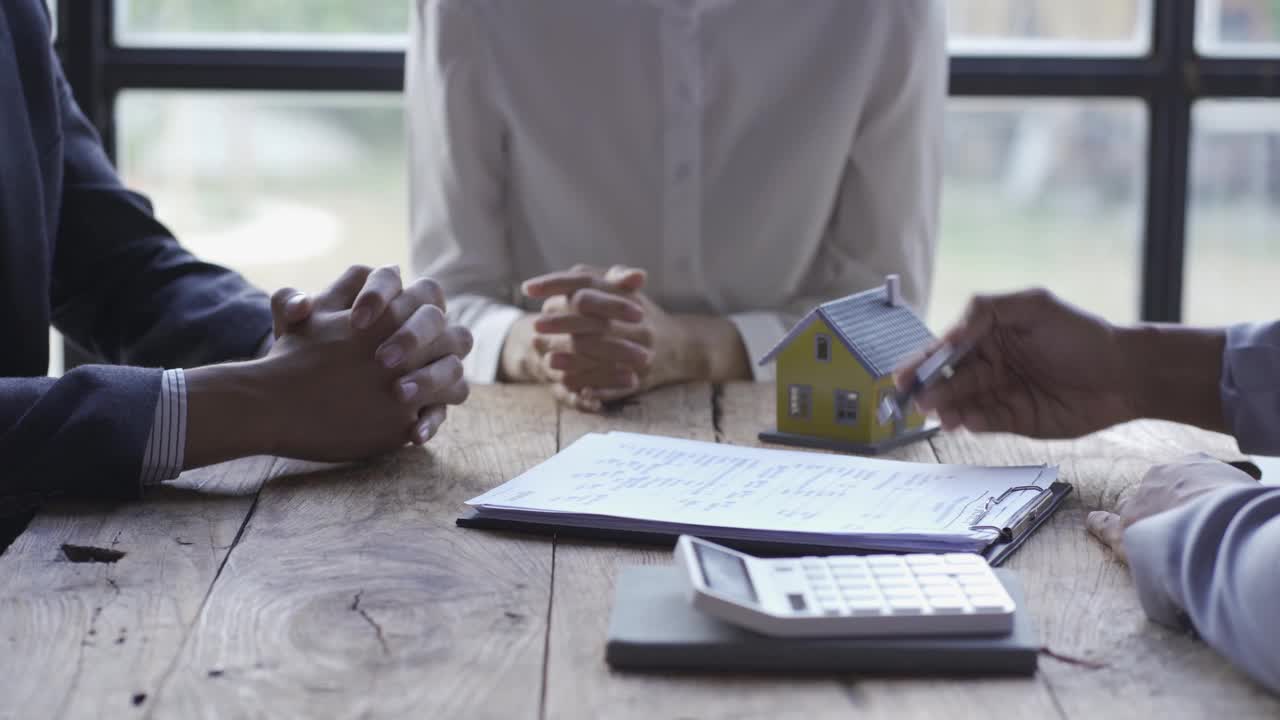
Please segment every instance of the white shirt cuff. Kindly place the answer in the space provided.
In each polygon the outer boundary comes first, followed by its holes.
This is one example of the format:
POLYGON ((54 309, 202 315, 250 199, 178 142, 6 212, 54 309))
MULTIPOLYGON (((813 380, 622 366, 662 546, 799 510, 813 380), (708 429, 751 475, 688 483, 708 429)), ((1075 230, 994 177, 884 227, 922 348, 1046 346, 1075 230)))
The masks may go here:
POLYGON ((773 362, 761 367, 757 362, 781 340, 789 328, 778 314, 767 312, 749 312, 728 315, 728 319, 736 326, 747 353, 754 380, 758 382, 773 382, 777 373, 773 362))
POLYGON ((183 369, 166 370, 162 375, 161 389, 154 413, 153 424, 144 450, 141 474, 141 481, 144 486, 155 485, 178 476, 184 467, 187 424, 187 394, 183 369))
POLYGON ((482 317, 470 327, 474 341, 472 351, 463 361, 464 374, 467 381, 472 383, 485 384, 496 382, 504 343, 511 327, 524 313, 518 308, 509 306, 497 306, 486 310, 482 317))

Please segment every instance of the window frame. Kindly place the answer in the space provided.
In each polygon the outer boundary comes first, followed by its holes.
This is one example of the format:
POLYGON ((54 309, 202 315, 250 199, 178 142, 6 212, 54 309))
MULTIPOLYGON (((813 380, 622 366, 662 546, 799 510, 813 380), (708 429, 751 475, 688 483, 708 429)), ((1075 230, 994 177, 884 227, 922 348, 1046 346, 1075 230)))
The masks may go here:
MULTIPOLYGON (((1201 56, 1197 46, 1198 7, 1195 0, 1158 0, 1151 3, 1149 52, 1141 56, 956 54, 950 58, 949 95, 988 97, 1131 98, 1143 101, 1148 113, 1139 315, 1142 320, 1176 322, 1182 318, 1184 287, 1192 104, 1200 98, 1280 98, 1280 57, 1201 56)), ((91 122, 98 128, 110 157, 115 157, 114 104, 119 93, 124 89, 326 91, 399 91, 403 86, 404 52, 399 49, 273 49, 143 46, 121 46, 114 37, 115 0, 57 0, 58 33, 56 45, 74 94, 91 122)))
POLYGON ((856 426, 860 420, 861 410, 860 406, 861 400, 861 392, 842 389, 836 389, 833 393, 833 418, 836 425, 849 426, 856 426), (849 407, 850 398, 852 398, 852 407, 853 413, 851 417, 844 417, 841 411, 849 407))
POLYGON ((829 335, 825 333, 816 333, 814 337, 814 356, 816 361, 827 363, 831 362, 831 339, 829 335))
POLYGON ((813 420, 813 386, 805 384, 789 384, 788 388, 787 407, 787 416, 792 419, 813 420), (803 412, 795 412, 798 405, 803 412))

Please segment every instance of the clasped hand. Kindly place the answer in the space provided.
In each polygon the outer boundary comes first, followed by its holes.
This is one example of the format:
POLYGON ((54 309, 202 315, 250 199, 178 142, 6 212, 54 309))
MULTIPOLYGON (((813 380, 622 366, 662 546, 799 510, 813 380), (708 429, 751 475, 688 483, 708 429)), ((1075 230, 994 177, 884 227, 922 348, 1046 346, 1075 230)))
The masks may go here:
POLYGON ((274 398, 285 421, 278 431, 276 454, 315 460, 340 461, 360 458, 410 443, 423 444, 432 438, 445 420, 447 405, 463 403, 469 393, 460 362, 472 348, 472 338, 467 329, 445 323, 445 298, 439 285, 425 277, 403 287, 398 267, 370 268, 358 266, 348 269, 330 288, 312 297, 289 287, 278 291, 271 297, 275 340, 263 361, 271 377, 274 398))
POLYGON ((677 380, 683 376, 681 350, 686 344, 681 340, 682 326, 644 293, 648 275, 641 269, 615 266, 607 271, 579 264, 569 271, 551 273, 527 280, 521 289, 527 297, 543 301, 540 314, 530 320, 532 331, 526 353, 521 359, 522 374, 534 380, 550 383, 558 400, 583 410, 599 411, 604 404, 677 380))

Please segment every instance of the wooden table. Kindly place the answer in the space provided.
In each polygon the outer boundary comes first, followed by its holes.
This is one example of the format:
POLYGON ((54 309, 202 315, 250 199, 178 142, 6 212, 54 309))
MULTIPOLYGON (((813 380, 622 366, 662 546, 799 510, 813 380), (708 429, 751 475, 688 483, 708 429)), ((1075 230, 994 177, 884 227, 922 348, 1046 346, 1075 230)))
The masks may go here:
POLYGON ((464 500, 515 475, 591 430, 622 429, 749 445, 773 414, 772 389, 745 383, 717 387, 701 384, 660 390, 606 418, 558 409, 544 389, 481 386, 427 450, 410 448, 375 463, 329 469, 271 458, 255 458, 197 471, 134 505, 62 504, 47 508, 0 559, 0 720, 54 717, 637 718, 1080 718, 1134 717, 1242 719, 1280 716, 1280 706, 1189 633, 1171 632, 1145 621, 1126 570, 1083 530, 1087 510, 1111 506, 1153 464, 1196 450, 1235 454, 1231 439, 1167 424, 1139 422, 1075 442, 1040 442, 1008 437, 947 434, 896 452, 900 459, 992 464, 1054 462, 1077 488, 1072 500, 1008 564, 1021 574, 1044 644, 1058 653, 1102 664, 1099 670, 1042 656, 1040 674, 1028 679, 883 679, 848 676, 794 677, 634 676, 609 671, 602 657, 615 573, 621 564, 668 562, 668 550, 461 530, 453 524, 464 500), (61 548, 65 543, 123 552, 116 562, 70 562, 61 548))

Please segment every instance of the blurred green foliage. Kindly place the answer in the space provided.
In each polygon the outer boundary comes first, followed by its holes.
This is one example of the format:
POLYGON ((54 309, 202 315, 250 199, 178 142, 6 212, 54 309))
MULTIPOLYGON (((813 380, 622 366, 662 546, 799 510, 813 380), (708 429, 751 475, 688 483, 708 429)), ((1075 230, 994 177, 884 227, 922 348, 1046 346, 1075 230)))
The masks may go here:
POLYGON ((119 5, 125 27, 134 32, 311 32, 402 33, 408 27, 409 0, 243 0, 120 0, 119 5))

